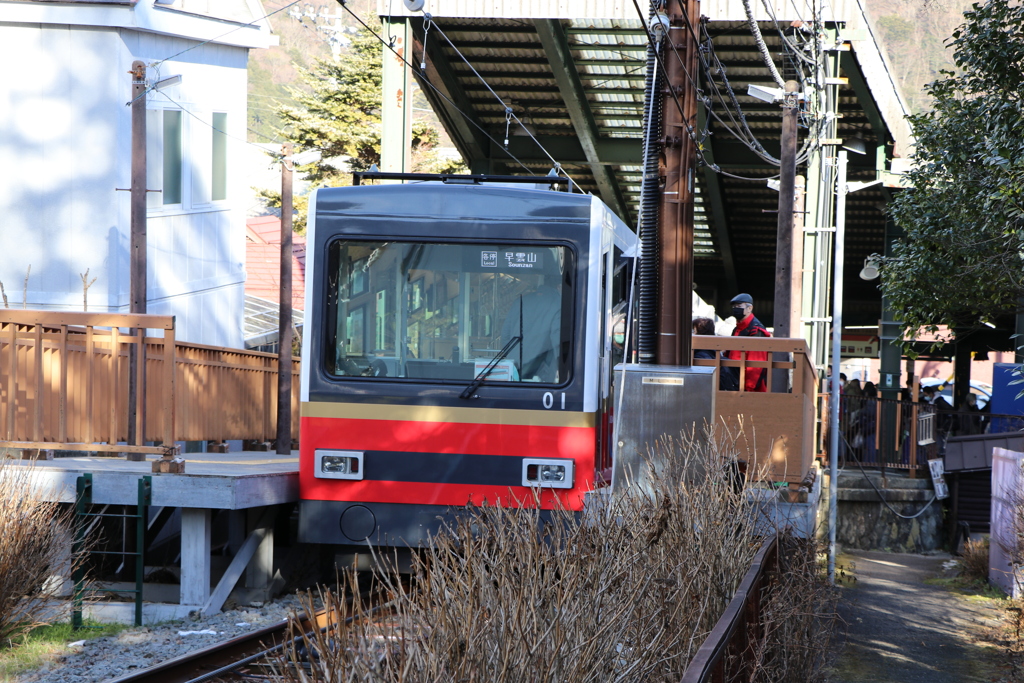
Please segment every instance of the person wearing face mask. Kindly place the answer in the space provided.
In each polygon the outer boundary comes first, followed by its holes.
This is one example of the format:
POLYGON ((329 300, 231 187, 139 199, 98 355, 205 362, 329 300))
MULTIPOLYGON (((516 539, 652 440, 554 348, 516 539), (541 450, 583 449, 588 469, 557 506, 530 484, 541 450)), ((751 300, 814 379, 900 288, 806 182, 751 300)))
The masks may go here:
MULTIPOLYGON (((753 314, 753 299, 749 294, 740 293, 731 300, 732 314, 737 320, 737 324, 732 336, 757 337, 770 337, 771 335, 764 326, 753 314)), ((767 373, 765 368, 752 368, 748 367, 745 376, 745 391, 752 392, 767 392, 767 373)), ((749 351, 746 355, 748 361, 766 361, 770 358, 767 351, 749 351)), ((734 350, 726 352, 725 357, 734 360, 741 360, 742 352, 734 350)), ((739 368, 729 368, 735 375, 737 389, 738 383, 739 368)))

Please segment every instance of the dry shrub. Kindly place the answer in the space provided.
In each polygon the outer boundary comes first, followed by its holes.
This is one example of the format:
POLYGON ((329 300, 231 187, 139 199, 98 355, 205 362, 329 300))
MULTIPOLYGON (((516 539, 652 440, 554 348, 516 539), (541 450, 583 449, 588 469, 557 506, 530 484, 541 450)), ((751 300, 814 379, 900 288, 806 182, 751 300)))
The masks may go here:
POLYGON ((788 532, 779 536, 779 561, 776 579, 768 587, 762 609, 762 637, 755 647, 756 681, 784 681, 788 683, 819 683, 824 680, 824 673, 836 655, 831 643, 841 621, 837 611, 839 590, 828 582, 819 544, 813 539, 797 538, 788 532))
MULTIPOLYGON (((596 496, 583 517, 562 510, 543 514, 534 509, 475 508, 433 541, 431 551, 414 562, 415 590, 409 590, 384 571, 375 576, 393 598, 387 616, 344 622, 346 598, 352 600, 357 616, 367 609, 353 576, 337 593, 322 590, 318 597, 341 623, 336 629, 301 639, 302 647, 293 647, 276 663, 282 679, 307 683, 351 681, 433 682, 438 681, 677 681, 731 599, 761 544, 754 519, 744 501, 744 482, 729 477, 734 454, 721 448, 715 438, 659 443, 658 456, 668 464, 644 486, 617 497, 596 496)), ((779 593, 776 612, 791 615, 811 606, 796 595, 805 584, 797 582, 789 592, 779 593)), ((821 638, 801 612, 793 631, 806 638, 821 638)), ((799 662, 813 675, 815 657, 800 652, 799 662)), ((777 646, 759 652, 765 662, 780 657, 777 646)), ((307 594, 304 607, 312 609, 315 597, 307 594)), ((808 572, 792 571, 781 574, 802 578, 808 572)), ((777 637, 791 634, 776 628, 777 637)))
POLYGON ((958 560, 960 571, 960 576, 967 581, 987 584, 989 576, 989 543, 986 539, 973 540, 967 539, 964 544, 958 560))
POLYGON ((18 465, 0 457, 0 584, 0 643, 9 643, 14 636, 34 626, 63 616, 51 603, 43 587, 57 575, 64 574, 70 576, 72 560, 70 551, 73 537, 73 510, 41 499, 32 485, 34 467, 18 465))

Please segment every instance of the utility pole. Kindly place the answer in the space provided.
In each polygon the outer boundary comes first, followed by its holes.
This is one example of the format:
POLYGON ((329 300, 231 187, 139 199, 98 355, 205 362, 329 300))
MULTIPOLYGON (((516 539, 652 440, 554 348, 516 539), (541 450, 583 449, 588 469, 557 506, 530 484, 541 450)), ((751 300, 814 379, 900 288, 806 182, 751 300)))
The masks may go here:
POLYGON ((657 365, 689 365, 691 361, 692 338, 694 176, 696 164, 696 147, 691 135, 697 120, 697 95, 696 90, 698 45, 695 37, 699 29, 700 0, 669 0, 666 7, 670 23, 663 59, 666 66, 667 78, 662 130, 664 182, 660 205, 658 234, 660 245, 657 365))
POLYGON ((827 568, 829 582, 835 585, 838 471, 839 431, 839 414, 841 343, 843 316, 843 296, 845 249, 845 223, 846 195, 849 190, 847 183, 847 151, 839 151, 837 164, 836 197, 836 226, 833 277, 833 304, 831 346, 831 358, 832 372, 829 403, 829 487, 828 560, 827 568))
MULTIPOLYGON (((132 65, 131 138, 130 239, 130 314, 143 314, 147 313, 147 230, 146 199, 147 195, 146 66, 143 61, 137 60, 132 65)), ((129 354, 129 406, 127 440, 130 444, 141 445, 145 439, 144 420, 144 410, 145 396, 138 396, 139 374, 145 372, 144 364, 139 362, 145 340, 145 329, 140 329, 137 334, 138 342, 129 354)))
MULTIPOLYGON (((785 82, 785 93, 782 105, 782 120, 779 196, 777 220, 777 244, 774 301, 774 337, 791 338, 799 327, 799 309, 793 304, 801 300, 798 284, 802 266, 802 257, 797 261, 795 245, 802 245, 802 234, 794 236, 796 189, 796 160, 798 140, 799 84, 793 80, 785 82)), ((774 372, 771 391, 785 394, 789 389, 788 372, 774 372)), ((775 353, 775 360, 789 361, 788 354, 775 353)))
POLYGON ((291 455, 292 339, 292 253, 293 175, 292 143, 288 142, 282 145, 281 229, 280 300, 279 327, 279 362, 276 449, 277 454, 291 455))

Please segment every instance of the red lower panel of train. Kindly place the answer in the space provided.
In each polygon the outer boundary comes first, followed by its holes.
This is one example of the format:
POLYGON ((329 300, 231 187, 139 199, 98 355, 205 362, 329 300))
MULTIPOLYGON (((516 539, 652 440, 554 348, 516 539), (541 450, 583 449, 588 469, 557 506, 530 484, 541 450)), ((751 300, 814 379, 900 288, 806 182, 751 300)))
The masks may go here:
POLYGON ((594 487, 596 427, 464 423, 323 417, 301 418, 300 497, 304 500, 392 503, 459 506, 489 504, 533 506, 537 490, 542 508, 583 510, 584 494, 594 487), (572 458, 575 475, 572 489, 534 488, 523 486, 518 467, 523 458, 572 458), (356 481, 318 478, 314 476, 314 452, 319 449, 344 450, 365 452, 365 479, 356 481))

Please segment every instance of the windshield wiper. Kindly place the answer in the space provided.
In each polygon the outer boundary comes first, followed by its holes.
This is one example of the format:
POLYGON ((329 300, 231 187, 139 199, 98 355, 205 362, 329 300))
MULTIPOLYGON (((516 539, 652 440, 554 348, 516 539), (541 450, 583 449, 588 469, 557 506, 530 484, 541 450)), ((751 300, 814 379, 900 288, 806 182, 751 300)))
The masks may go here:
POLYGON ((460 398, 465 399, 471 398, 476 390, 480 387, 484 380, 496 366, 500 362, 509 354, 522 339, 522 336, 513 336, 505 345, 476 376, 470 385, 460 394, 460 398))

